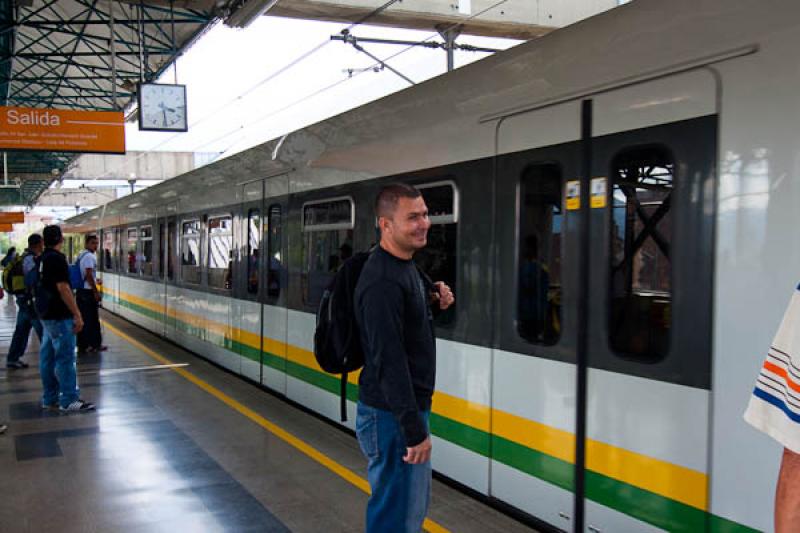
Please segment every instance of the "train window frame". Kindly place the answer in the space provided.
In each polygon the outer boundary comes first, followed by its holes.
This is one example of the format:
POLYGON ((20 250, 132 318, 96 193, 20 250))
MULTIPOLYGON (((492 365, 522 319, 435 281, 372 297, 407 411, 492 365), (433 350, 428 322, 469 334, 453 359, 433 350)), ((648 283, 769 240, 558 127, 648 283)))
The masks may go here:
POLYGON ((136 264, 136 255, 138 251, 138 227, 134 226, 125 227, 125 231, 126 255, 125 253, 126 263, 125 274, 131 276, 138 276, 138 270, 136 264), (132 264, 134 269, 132 272, 131 267, 130 254, 131 252, 131 232, 134 232, 133 242, 134 240, 133 253, 134 260, 132 264))
MULTIPOLYGON (((674 225, 677 218, 674 213, 677 208, 672 197, 677 191, 676 179, 678 172, 677 160, 674 153, 667 145, 660 143, 653 144, 634 144, 622 147, 610 158, 609 169, 609 181, 607 189, 607 209, 609 220, 607 231, 608 239, 607 253, 609 258, 606 266, 608 270, 606 277, 607 301, 607 315, 606 326, 608 332, 606 338, 609 352, 620 359, 647 364, 659 363, 672 356, 674 343, 673 334, 675 323, 675 274, 672 256, 675 233, 674 225), (666 158, 672 166, 670 177, 671 191, 665 200, 660 200, 659 209, 667 199, 671 203, 667 211, 672 225, 669 238, 670 255, 667 259, 670 265, 668 298, 669 302, 668 312, 669 322, 667 328, 666 347, 663 352, 650 356, 619 349, 612 337, 614 314, 614 274, 615 270, 614 237, 615 184, 619 161, 626 153, 640 152, 648 150, 666 158)), ((634 241, 644 233, 648 233, 644 240, 653 239, 651 231, 656 231, 663 218, 656 220, 653 228, 649 228, 654 214, 645 222, 638 213, 634 223, 641 223, 645 225, 634 241)), ((657 291, 650 291, 655 295, 657 291)))
POLYGON ((178 251, 179 262, 180 274, 179 278, 181 283, 195 287, 201 287, 203 278, 202 273, 203 259, 202 255, 203 249, 202 234, 203 236, 203 225, 201 217, 197 216, 179 220, 178 231, 179 244, 178 251), (198 255, 196 265, 184 265, 183 261, 184 241, 195 238, 198 240, 198 255), (199 273, 197 282, 187 280, 184 274, 184 267, 191 266, 197 268, 199 273), (198 228, 197 234, 188 234, 184 233, 184 225, 197 222, 198 228))
POLYGON ((261 265, 263 253, 263 245, 262 241, 264 232, 262 210, 260 206, 256 206, 246 209, 243 219, 245 227, 244 233, 246 258, 245 268, 244 293, 247 298, 256 299, 260 293, 261 285, 261 265), (256 242, 257 248, 253 247, 253 229, 252 222, 255 216, 258 221, 256 242), (259 253, 254 262, 252 256, 253 249, 259 250, 259 253), (251 278, 254 278, 254 285, 251 284, 251 278))
POLYGON ((153 226, 150 224, 146 224, 138 227, 139 228, 136 261, 137 269, 140 277, 149 278, 153 278, 153 226), (139 259, 140 257, 144 258, 144 248, 146 242, 150 242, 150 253, 149 262, 139 259), (145 273, 144 268, 145 263, 150 265, 150 273, 145 273), (144 234, 144 230, 149 230, 149 236, 145 237, 144 234))
POLYGON ((177 257, 175 244, 177 243, 178 237, 178 221, 173 218, 167 219, 167 232, 166 259, 167 263, 166 270, 166 277, 168 282, 176 283, 177 262, 176 259, 177 257))
POLYGON ((307 270, 309 255, 308 242, 310 233, 326 233, 342 231, 350 232, 349 238, 352 244, 355 238, 355 202, 352 196, 344 195, 324 198, 305 202, 301 204, 300 214, 301 218, 301 231, 302 239, 300 273, 300 288, 302 305, 307 309, 314 309, 319 305, 319 300, 313 301, 309 294, 312 284, 308 276, 311 270, 307 270), (330 203, 348 201, 350 208, 350 220, 346 222, 327 224, 306 224, 306 208, 330 203))
MULTIPOLYGON (((529 162, 523 166, 515 181, 515 216, 514 257, 514 294, 520 296, 520 270, 523 252, 522 245, 522 239, 524 199, 523 195, 524 189, 524 178, 530 170, 539 167, 554 167, 558 174, 559 183, 557 188, 560 202, 561 232, 562 241, 561 246, 560 261, 563 265, 565 245, 567 239, 566 224, 566 218, 567 214, 565 188, 567 182, 564 171, 564 166, 560 161, 552 159, 543 159, 529 162)), ((514 323, 513 331, 519 341, 532 346, 538 346, 546 348, 553 348, 561 343, 563 331, 559 331, 557 335, 551 342, 546 340, 538 341, 527 338, 520 333, 519 300, 515 301, 513 317, 514 323)), ((560 296, 563 301, 564 295, 564 273, 561 272, 560 296)), ((564 315, 563 310, 557 317, 559 324, 564 324, 564 315)))
POLYGON ((115 268, 114 269, 115 239, 115 232, 113 228, 110 228, 102 230, 102 239, 101 243, 102 251, 102 260, 98 262, 101 263, 103 272, 114 272, 115 268), (110 239, 111 243, 110 247, 108 250, 108 258, 106 258, 106 242, 110 239))
POLYGON ((302 203, 300 209, 302 230, 303 233, 315 231, 353 230, 355 226, 355 202, 352 196, 347 195, 317 200, 309 201, 302 203), (306 224, 305 219, 306 208, 318 205, 329 204, 342 201, 348 201, 350 206, 350 222, 326 224, 306 224))
POLYGON ((429 216, 430 225, 447 224, 458 224, 460 216, 460 192, 458 187, 454 180, 450 179, 423 183, 414 186, 421 192, 425 190, 440 187, 449 186, 453 192, 453 213, 449 215, 429 216))
POLYGON ((224 212, 219 212, 205 217, 205 226, 202 231, 205 236, 205 261, 201 264, 206 273, 206 286, 209 290, 227 293, 231 292, 233 288, 235 263, 234 220, 235 218, 232 213, 224 212), (224 234, 230 236, 230 248, 229 252, 230 256, 227 270, 228 286, 211 285, 211 262, 212 256, 211 252, 212 240, 212 221, 228 218, 229 222, 228 231, 224 234))

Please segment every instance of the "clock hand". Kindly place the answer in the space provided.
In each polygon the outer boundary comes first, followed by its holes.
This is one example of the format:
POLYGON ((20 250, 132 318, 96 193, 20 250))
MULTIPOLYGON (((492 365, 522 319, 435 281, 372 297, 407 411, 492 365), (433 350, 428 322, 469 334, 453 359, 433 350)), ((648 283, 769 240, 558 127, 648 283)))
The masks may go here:
POLYGON ((163 124, 165 128, 168 125, 166 111, 163 107, 162 109, 163 119, 163 124))

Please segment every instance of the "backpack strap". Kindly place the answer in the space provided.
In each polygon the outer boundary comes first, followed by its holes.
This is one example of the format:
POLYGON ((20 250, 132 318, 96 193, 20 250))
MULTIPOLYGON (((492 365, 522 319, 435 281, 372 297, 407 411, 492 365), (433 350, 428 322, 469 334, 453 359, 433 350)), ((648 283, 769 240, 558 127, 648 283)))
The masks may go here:
POLYGON ((348 373, 346 372, 341 374, 340 391, 340 414, 342 423, 347 421, 347 411, 346 407, 347 393, 347 381, 348 373))

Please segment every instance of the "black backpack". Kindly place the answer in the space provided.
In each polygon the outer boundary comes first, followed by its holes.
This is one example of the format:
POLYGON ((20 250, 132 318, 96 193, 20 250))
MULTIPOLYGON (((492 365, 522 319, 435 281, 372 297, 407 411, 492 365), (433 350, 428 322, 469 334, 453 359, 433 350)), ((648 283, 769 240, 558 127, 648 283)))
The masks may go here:
POLYGON ((358 280, 365 264, 370 256, 370 252, 359 252, 344 262, 322 295, 317 314, 317 323, 314 338, 314 354, 318 364, 326 373, 341 374, 340 398, 341 420, 346 422, 346 390, 348 373, 361 368, 365 361, 360 336, 355 317, 355 291, 358 280))
POLYGON ((30 291, 34 304, 33 308, 38 317, 43 317, 48 311, 50 304, 54 297, 60 297, 52 294, 51 291, 44 287, 42 281, 43 276, 44 258, 45 254, 52 253, 47 248, 43 253, 34 259, 35 267, 28 272, 25 276, 25 283, 26 289, 30 291))

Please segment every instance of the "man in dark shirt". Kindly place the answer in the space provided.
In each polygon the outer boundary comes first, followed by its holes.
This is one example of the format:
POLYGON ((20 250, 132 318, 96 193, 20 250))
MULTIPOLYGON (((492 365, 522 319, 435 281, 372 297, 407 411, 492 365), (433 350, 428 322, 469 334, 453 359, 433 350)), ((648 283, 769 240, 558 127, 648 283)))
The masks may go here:
POLYGON ((368 460, 368 477, 372 491, 366 510, 367 533, 416 532, 421 530, 429 504, 431 480, 431 444, 428 422, 435 382, 435 343, 431 305, 436 302, 441 309, 446 309, 455 301, 451 289, 441 281, 427 287, 413 260, 414 253, 425 246, 430 225, 426 203, 416 188, 403 184, 393 184, 383 188, 376 199, 375 212, 381 233, 380 244, 367 261, 357 283, 355 296, 356 314, 365 355, 365 365, 360 374, 356 430, 360 446, 368 460))
POLYGON ((42 310, 38 301, 36 306, 45 332, 40 351, 40 372, 44 390, 42 407, 52 411, 58 409, 65 412, 78 412, 94 410, 95 406, 80 399, 75 364, 76 333, 80 332, 83 327, 83 322, 71 290, 69 279, 68 264, 65 257, 60 251, 63 241, 62 232, 58 226, 52 225, 44 228, 43 235, 45 250, 41 257, 40 279, 42 295, 37 293, 36 298, 45 298, 46 308, 42 310))

